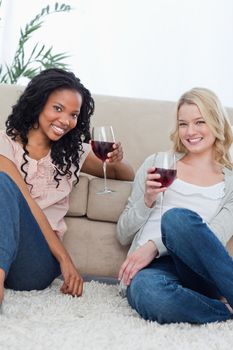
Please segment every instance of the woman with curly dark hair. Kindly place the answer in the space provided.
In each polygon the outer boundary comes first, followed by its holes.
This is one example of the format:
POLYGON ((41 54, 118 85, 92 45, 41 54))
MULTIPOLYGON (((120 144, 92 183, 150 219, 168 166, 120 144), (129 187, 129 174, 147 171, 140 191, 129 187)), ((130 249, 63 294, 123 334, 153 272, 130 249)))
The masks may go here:
MULTIPOLYGON (((3 299, 4 287, 19 290, 45 289, 62 272, 64 281, 60 291, 76 296, 81 296, 83 288, 83 280, 64 247, 61 239, 66 229, 64 217, 68 209, 68 197, 74 182, 78 183, 80 170, 95 176, 103 176, 102 162, 94 155, 88 142, 90 138, 90 118, 94 111, 94 101, 90 93, 73 73, 59 69, 51 68, 43 71, 31 80, 16 104, 6 122, 6 131, 0 132, 0 305, 3 299)), ((112 152, 108 154, 109 158, 108 177, 127 180, 132 180, 134 174, 130 166, 124 162, 122 148, 120 143, 116 143, 112 152)))

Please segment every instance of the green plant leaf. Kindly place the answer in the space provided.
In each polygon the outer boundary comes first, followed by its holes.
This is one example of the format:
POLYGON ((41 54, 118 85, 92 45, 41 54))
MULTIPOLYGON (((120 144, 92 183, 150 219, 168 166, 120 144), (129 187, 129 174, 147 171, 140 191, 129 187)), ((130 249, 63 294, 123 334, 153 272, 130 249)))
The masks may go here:
MULTIPOLYGON (((45 17, 52 14, 62 12, 68 12, 72 10, 71 6, 64 3, 60 4, 57 1, 52 8, 48 5, 41 10, 31 21, 25 25, 24 29, 20 28, 20 36, 18 42, 18 46, 11 64, 0 65, 0 82, 9 83, 17 83, 18 79, 23 76, 26 77, 31 78, 40 72, 42 69, 55 67, 67 69, 68 65, 64 61, 70 56, 65 52, 54 54, 52 52, 53 48, 51 47, 47 49, 44 44, 41 45, 37 42, 26 58, 25 49, 28 42, 36 31, 38 31, 43 25, 45 17)), ((2 0, 0 0, 0 4, 1 6, 2 0)))
MULTIPOLYGON (((42 45, 42 46, 38 53, 36 54, 35 59, 36 59, 41 56, 45 48, 45 45, 42 45)), ((36 50, 37 46, 37 44, 35 48, 36 50)), ((32 53, 34 53, 33 51, 32 53)))

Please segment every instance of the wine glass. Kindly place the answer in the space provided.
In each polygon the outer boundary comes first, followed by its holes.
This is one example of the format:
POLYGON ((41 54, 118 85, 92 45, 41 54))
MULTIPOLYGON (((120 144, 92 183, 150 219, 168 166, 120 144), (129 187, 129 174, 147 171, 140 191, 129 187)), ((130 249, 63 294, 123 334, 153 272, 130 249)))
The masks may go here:
POLYGON ((106 168, 107 164, 106 162, 107 158, 107 154, 112 151, 113 151, 113 144, 115 143, 115 139, 113 130, 112 126, 97 126, 92 128, 92 139, 91 141, 92 149, 95 155, 103 162, 104 182, 104 187, 103 191, 97 192, 97 194, 105 194, 113 192, 112 190, 107 187, 106 168))
MULTIPOLYGON (((176 165, 176 160, 175 153, 173 152, 160 152, 156 155, 155 162, 155 169, 154 173, 160 174, 161 177, 157 180, 155 180, 159 182, 163 185, 160 187, 168 187, 172 184, 176 177, 177 172, 176 165)), ((161 192, 161 198, 160 215, 162 218, 163 208, 164 192, 161 192)))

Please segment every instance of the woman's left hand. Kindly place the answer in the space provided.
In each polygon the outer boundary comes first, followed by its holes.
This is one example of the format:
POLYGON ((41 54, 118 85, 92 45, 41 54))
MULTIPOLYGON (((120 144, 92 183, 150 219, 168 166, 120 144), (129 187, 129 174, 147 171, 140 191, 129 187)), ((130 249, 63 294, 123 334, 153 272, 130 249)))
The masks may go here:
POLYGON ((120 162, 123 158, 123 150, 120 142, 116 143, 114 143, 113 146, 113 151, 108 153, 108 155, 107 162, 111 163, 116 162, 120 162))
MULTIPOLYGON (((134 171, 128 162, 123 159, 123 152, 122 147, 120 142, 118 142, 113 144, 113 150, 108 153, 108 157, 106 161, 108 163, 107 170, 107 178, 128 181, 132 181, 134 178, 134 171)), ((81 171, 90 175, 98 177, 103 177, 103 162, 96 156, 92 150, 91 150, 86 158, 85 162, 83 164, 81 171)))
POLYGON ((71 260, 70 257, 67 256, 65 260, 61 261, 60 264, 62 275, 64 279, 64 283, 60 289, 61 292, 65 294, 69 294, 73 296, 81 296, 83 291, 83 280, 81 276, 71 260))
POLYGON ((153 241, 149 241, 146 243, 131 254, 129 255, 122 265, 120 269, 118 278, 119 280, 123 280, 123 282, 126 286, 130 286, 131 281, 138 271, 147 266, 156 256, 158 252, 157 248, 154 242, 153 241))

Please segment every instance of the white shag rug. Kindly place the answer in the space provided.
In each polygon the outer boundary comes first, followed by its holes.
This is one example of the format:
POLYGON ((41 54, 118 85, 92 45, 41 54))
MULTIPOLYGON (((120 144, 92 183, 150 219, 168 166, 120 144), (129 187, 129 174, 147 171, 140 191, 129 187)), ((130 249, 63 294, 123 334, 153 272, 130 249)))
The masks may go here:
POLYGON ((85 283, 84 295, 80 298, 74 298, 60 293, 59 288, 62 282, 60 279, 56 279, 52 286, 43 291, 17 292, 6 290, 3 308, 3 313, 0 317, 0 350, 77 350, 102 350, 106 349, 115 350, 121 349, 134 350, 153 350, 157 349, 166 350, 221 350, 233 349, 233 321, 204 325, 200 326, 187 324, 160 325, 155 322, 149 322, 142 319, 128 306, 127 300, 119 297, 117 285, 109 285, 93 281, 85 283))

